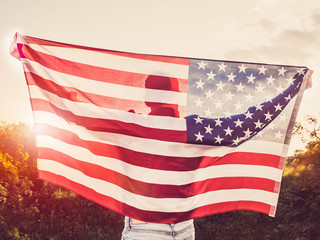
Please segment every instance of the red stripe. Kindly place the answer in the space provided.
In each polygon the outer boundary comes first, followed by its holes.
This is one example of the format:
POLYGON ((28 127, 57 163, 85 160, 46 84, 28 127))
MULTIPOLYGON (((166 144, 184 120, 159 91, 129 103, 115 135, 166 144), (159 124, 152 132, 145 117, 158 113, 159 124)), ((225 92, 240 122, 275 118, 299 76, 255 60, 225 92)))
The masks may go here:
POLYGON ((96 48, 84 46, 53 41, 37 38, 28 36, 24 36, 24 40, 28 43, 41 45, 46 46, 54 46, 68 48, 74 48, 88 50, 93 51, 110 54, 122 56, 153 61, 164 62, 173 63, 183 65, 189 65, 189 60, 188 58, 180 57, 174 57, 158 55, 148 54, 142 54, 119 51, 96 48))
POLYGON ((145 138, 163 141, 176 142, 186 142, 187 136, 186 131, 180 131, 151 128, 132 123, 128 123, 115 120, 85 117, 76 115, 69 111, 63 110, 59 108, 44 100, 36 99, 31 99, 31 102, 33 111, 45 111, 53 113, 61 117, 67 121, 74 124, 85 127, 87 129, 92 131, 122 134, 135 137, 145 138))
POLYGON ((78 170, 90 177, 98 179, 117 185, 122 188, 133 193, 145 196, 157 198, 185 198, 213 191, 231 189, 258 189, 271 192, 274 192, 276 184, 274 180, 252 177, 228 177, 214 178, 183 185, 174 185, 156 184, 148 183, 133 179, 120 173, 114 171, 94 164, 80 161, 65 154, 48 148, 38 148, 38 158, 43 159, 52 160, 74 169, 78 170))
MULTIPOLYGON (((121 71, 94 66, 71 61, 63 59, 47 54, 36 51, 32 49, 27 45, 23 45, 22 50, 25 58, 27 58, 32 61, 38 62, 42 65, 53 70, 64 73, 80 77, 98 81, 111 83, 129 86, 154 89, 159 89, 157 82, 166 83, 169 79, 171 83, 175 83, 176 87, 173 87, 169 90, 180 92, 187 92, 187 79, 181 79, 150 75, 128 72, 121 71), (146 86, 146 82, 147 78, 150 83, 152 81, 155 85, 150 84, 146 86)), ((165 86, 163 90, 168 90, 165 86)))
POLYGON ((215 165, 232 164, 239 164, 252 165, 267 166, 277 168, 281 159, 279 156, 267 154, 255 153, 236 152, 228 154, 222 157, 209 157, 209 156, 189 158, 165 156, 157 155, 134 151, 123 147, 97 142, 82 140, 74 133, 44 124, 36 124, 35 129, 37 135, 47 135, 69 144, 86 148, 96 155, 118 159, 133 165, 154 169, 174 171, 190 171, 215 165))
POLYGON ((240 210, 246 210, 259 212, 269 214, 271 206, 267 204, 253 201, 244 201, 228 202, 206 205, 190 211, 184 212, 173 212, 169 213, 163 212, 147 211, 141 210, 116 200, 116 199, 100 194, 91 189, 80 184, 72 181, 64 177, 48 172, 39 170, 39 177, 42 179, 52 183, 66 188, 84 197, 110 209, 124 215, 148 222, 174 223, 187 220, 225 212, 240 210))
POLYGON ((46 46, 54 46, 68 48, 74 48, 92 51, 116 55, 123 56, 140 59, 153 61, 164 62, 173 63, 183 65, 189 65, 189 58, 177 57, 163 56, 159 55, 145 54, 132 53, 120 51, 110 50, 98 48, 94 48, 90 47, 71 44, 54 41, 47 40, 28 36, 24 36, 24 40, 28 43, 41 45, 46 46))
MULTIPOLYGON (((150 112, 150 108, 146 104, 146 102, 142 101, 129 100, 116 98, 89 93, 81 91, 75 88, 69 87, 64 87, 57 84, 49 80, 43 78, 35 74, 27 72, 26 75, 28 85, 34 85, 39 87, 44 90, 48 91, 62 98, 70 100, 75 102, 90 103, 94 104, 97 106, 106 108, 119 110, 126 111, 131 111, 142 114, 146 115, 150 112)), ((182 108, 184 113, 186 108, 184 105, 182 108)))

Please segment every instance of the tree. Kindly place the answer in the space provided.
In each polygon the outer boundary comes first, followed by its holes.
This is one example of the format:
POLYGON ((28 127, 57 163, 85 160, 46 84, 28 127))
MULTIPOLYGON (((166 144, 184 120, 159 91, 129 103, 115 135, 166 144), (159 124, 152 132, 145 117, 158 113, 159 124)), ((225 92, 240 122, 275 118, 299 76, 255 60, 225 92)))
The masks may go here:
POLYGON ((77 195, 67 190, 41 180, 37 176, 35 139, 32 130, 26 124, 13 124, 2 122, 0 125, 0 239, 92 239, 119 239, 123 225, 123 220, 122 216, 77 195))
POLYGON ((2 233, 3 239, 29 239, 28 234, 21 233, 17 227, 17 221, 20 228, 25 228, 25 221, 26 217, 34 217, 37 213, 37 209, 34 205, 30 205, 29 208, 25 208, 25 204, 32 197, 34 184, 31 178, 35 176, 34 171, 30 171, 34 165, 28 162, 30 154, 34 155, 34 142, 30 133, 25 125, 21 124, 11 124, 1 123, 0 132, 0 207, 0 237, 2 233))
POLYGON ((298 122, 295 127, 294 134, 298 135, 305 144, 305 151, 299 150, 295 152, 294 156, 288 158, 286 168, 285 174, 288 175, 300 176, 301 183, 303 188, 308 188, 319 189, 320 185, 319 171, 320 169, 320 121, 318 117, 312 116, 307 116, 304 124, 298 122))

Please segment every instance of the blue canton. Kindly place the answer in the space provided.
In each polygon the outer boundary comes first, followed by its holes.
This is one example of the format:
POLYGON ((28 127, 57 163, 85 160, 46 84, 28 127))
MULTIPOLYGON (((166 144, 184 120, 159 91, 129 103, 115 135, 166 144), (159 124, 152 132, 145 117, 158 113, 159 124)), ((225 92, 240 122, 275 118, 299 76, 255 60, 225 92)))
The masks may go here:
POLYGON ((304 67, 299 67, 268 65, 246 63, 193 60, 190 63, 189 74, 187 108, 187 140, 189 143, 213 145, 218 146, 236 146, 249 139, 254 137, 258 137, 262 140, 268 140, 280 142, 284 141, 293 106, 293 99, 299 91, 304 77, 308 69, 304 67), (266 127, 269 131, 263 131, 266 127))

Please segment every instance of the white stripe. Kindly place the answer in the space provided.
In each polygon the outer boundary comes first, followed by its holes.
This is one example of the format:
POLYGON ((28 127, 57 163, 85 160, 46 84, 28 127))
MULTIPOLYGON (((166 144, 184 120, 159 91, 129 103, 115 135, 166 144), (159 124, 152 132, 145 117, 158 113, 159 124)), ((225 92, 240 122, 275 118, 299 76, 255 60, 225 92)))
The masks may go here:
POLYGON ((249 152, 267 154, 272 154, 281 156, 284 145, 280 143, 274 142, 254 140, 247 141, 236 148, 220 146, 214 146, 193 144, 169 142, 135 137, 120 134, 91 131, 83 127, 68 123, 68 122, 61 118, 52 114, 48 117, 48 115, 41 112, 35 111, 35 123, 43 123, 62 129, 72 132, 79 136, 81 139, 89 141, 97 141, 104 143, 122 147, 135 151, 140 152, 164 156, 183 157, 192 157, 213 156, 211 157, 223 156, 226 154, 234 152, 249 152))
POLYGON ((35 50, 44 53, 52 55, 56 57, 71 61, 94 66, 123 71, 151 75, 166 76, 170 77, 188 79, 189 65, 184 65, 172 63, 160 62, 120 56, 88 50, 75 48, 66 47, 48 46, 44 46, 33 44, 29 44, 30 47, 35 50))
POLYGON ((65 130, 72 132, 79 136, 81 139, 89 141, 98 141, 104 143, 127 148, 134 151, 166 156, 187 157, 213 156, 212 157, 222 156, 229 153, 236 152, 252 152, 264 154, 271 154, 285 157, 282 153, 283 148, 289 146, 280 143, 267 141, 253 140, 248 141, 235 148, 220 146, 199 145, 183 143, 178 143, 154 140, 135 137, 120 134, 99 132, 91 131, 83 127, 68 123, 67 121, 51 113, 39 111, 34 111, 35 119, 35 123, 43 123, 65 130))
POLYGON ((17 37, 17 43, 23 44, 27 44, 27 43, 24 38, 24 36, 19 34, 20 33, 16 33, 17 37))
POLYGON ((29 85, 29 91, 32 99, 40 99, 45 100, 49 102, 53 105, 60 109, 69 111, 78 116, 86 117, 103 119, 116 120, 124 122, 133 123, 143 126, 153 128, 173 130, 182 131, 186 131, 186 120, 181 118, 168 117, 164 116, 158 116, 137 114, 129 112, 118 110, 100 107, 94 104, 90 103, 73 102, 73 101, 67 99, 61 98, 58 96, 42 89, 34 85, 29 85))
POLYGON ((63 73, 47 68, 36 62, 30 61, 26 59, 22 59, 23 66, 25 72, 30 72, 38 75, 46 79, 51 80, 57 84, 63 87, 72 87, 84 92, 115 98, 122 99, 146 102, 158 102, 171 104, 186 105, 187 94, 182 92, 178 92, 161 90, 149 89, 102 82, 79 77, 72 75, 63 73))
POLYGON ((191 171, 175 171, 159 170, 136 166, 123 162, 117 159, 95 155, 85 148, 68 144, 48 136, 36 136, 38 147, 53 149, 83 162, 91 163, 120 173, 129 177, 143 182, 159 184, 179 185, 183 185, 199 181, 222 177, 253 177, 269 179, 279 182, 281 181, 282 174, 282 170, 273 167, 252 165, 238 164, 230 164, 211 166, 205 168, 201 168, 191 171))
POLYGON ((223 190, 207 192, 203 194, 193 196, 182 200, 178 198, 152 198, 132 193, 123 189, 116 185, 97 179, 86 176, 82 172, 53 161, 43 160, 38 160, 38 166, 39 170, 48 171, 67 178, 72 181, 76 182, 94 190, 99 193, 113 198, 119 201, 139 209, 150 211, 173 212, 184 212, 203 206, 210 204, 233 201, 255 201, 264 203, 275 206, 277 202, 277 194, 268 191, 247 189, 223 190))

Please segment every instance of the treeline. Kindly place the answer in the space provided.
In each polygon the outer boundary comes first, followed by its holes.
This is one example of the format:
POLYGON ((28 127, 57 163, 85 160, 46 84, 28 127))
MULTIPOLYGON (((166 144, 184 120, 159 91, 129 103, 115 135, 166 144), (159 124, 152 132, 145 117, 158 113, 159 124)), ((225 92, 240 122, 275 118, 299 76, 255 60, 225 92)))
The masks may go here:
MULTIPOLYGON (((26 124, 12 124, 3 122, 0 126, 0 239, 48 239, 52 240, 89 239, 119 240, 123 226, 123 216, 81 197, 67 190, 41 180, 37 179, 35 139, 31 129, 26 124)), ((254 239, 320 239, 320 130, 319 123, 315 117, 309 117, 310 129, 297 123, 295 132, 303 137, 306 142, 306 151, 297 152, 294 156, 287 159, 287 164, 284 174, 277 211, 275 218, 252 212, 235 212, 219 214, 195 220, 196 240, 225 239, 243 239, 247 240, 254 239)))

